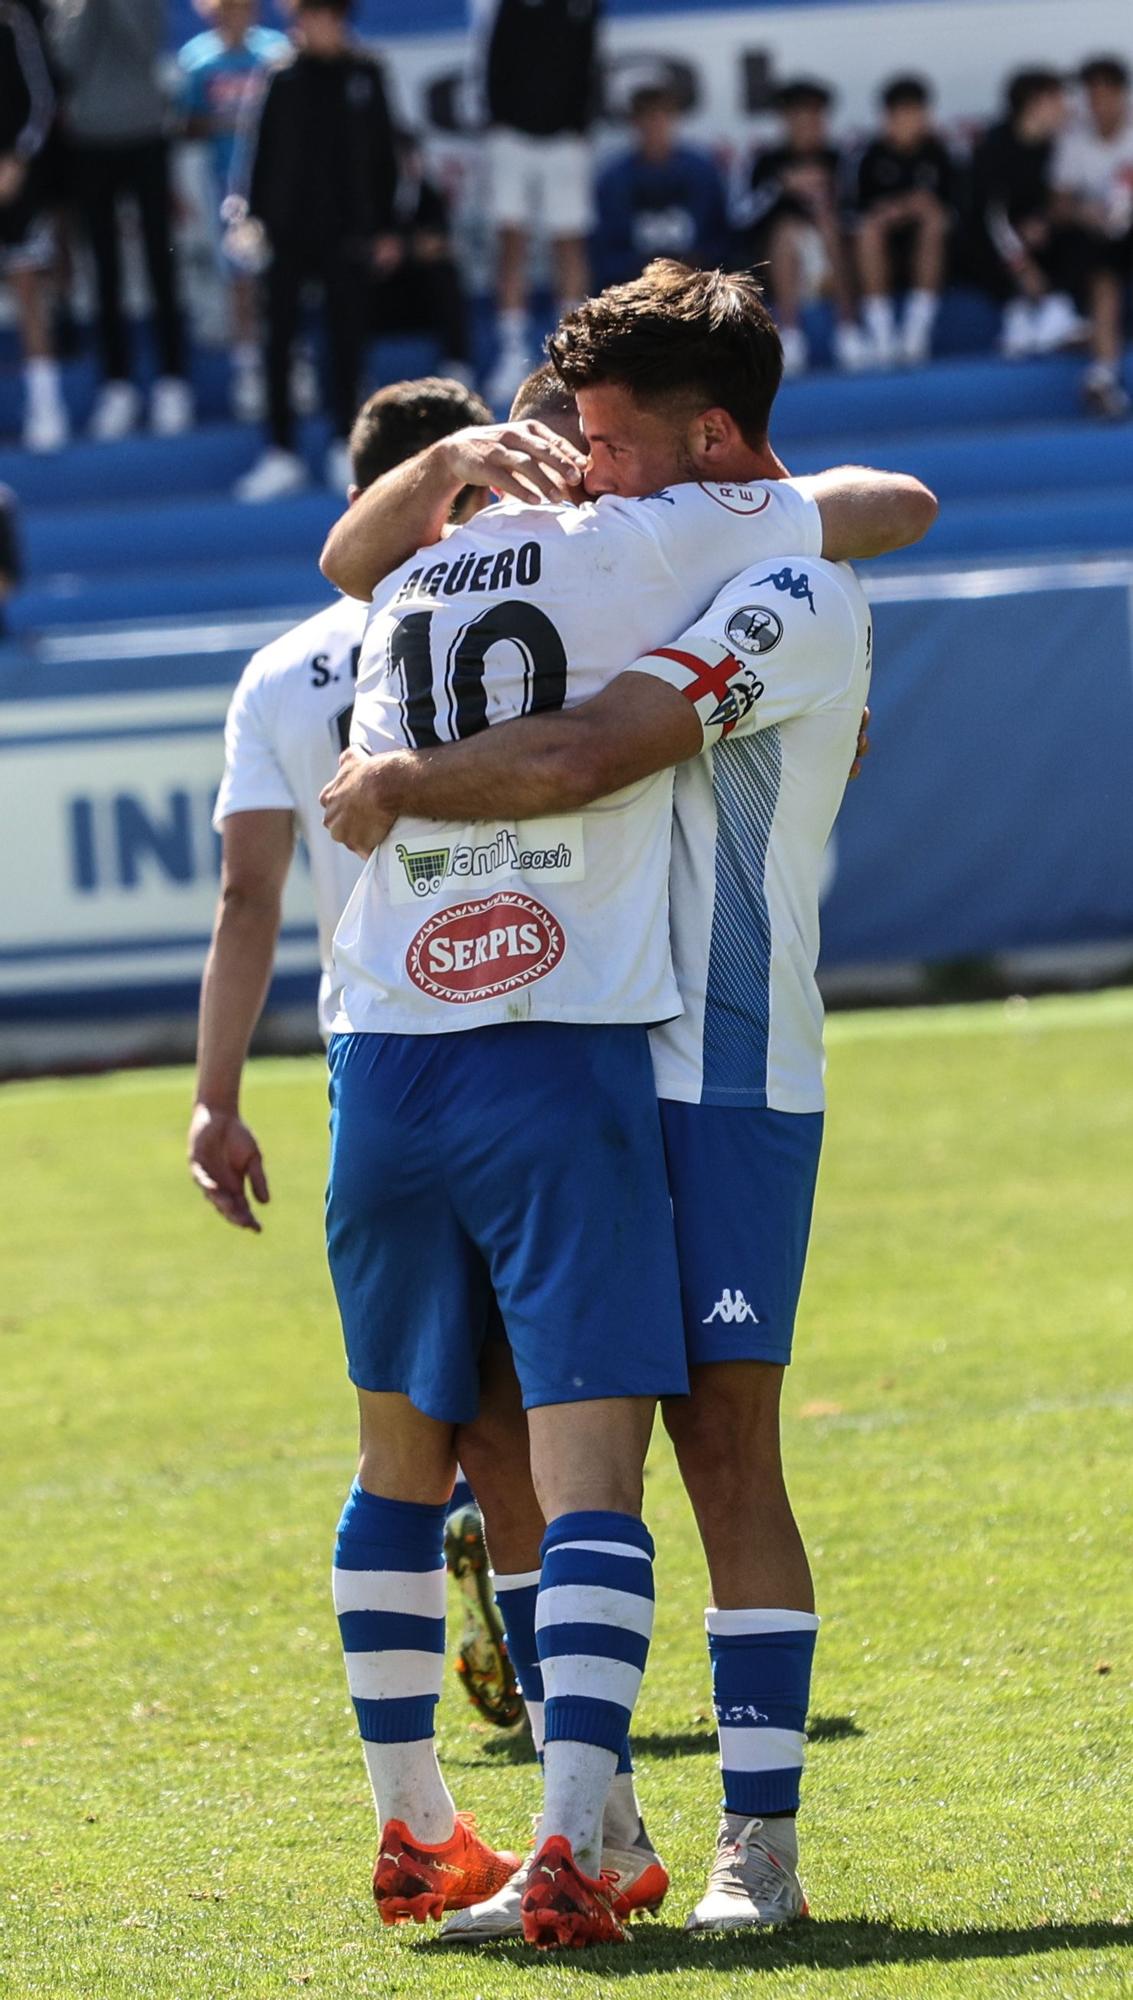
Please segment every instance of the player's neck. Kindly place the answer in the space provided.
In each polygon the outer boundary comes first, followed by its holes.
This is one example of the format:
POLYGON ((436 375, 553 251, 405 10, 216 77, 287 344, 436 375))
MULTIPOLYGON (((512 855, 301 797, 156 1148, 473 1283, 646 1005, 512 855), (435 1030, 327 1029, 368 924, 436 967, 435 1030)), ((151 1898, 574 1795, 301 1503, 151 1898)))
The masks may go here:
POLYGON ((782 479, 789 476, 787 469, 775 452, 768 440, 756 450, 744 444, 722 462, 714 462, 709 477, 713 482, 723 482, 782 479))

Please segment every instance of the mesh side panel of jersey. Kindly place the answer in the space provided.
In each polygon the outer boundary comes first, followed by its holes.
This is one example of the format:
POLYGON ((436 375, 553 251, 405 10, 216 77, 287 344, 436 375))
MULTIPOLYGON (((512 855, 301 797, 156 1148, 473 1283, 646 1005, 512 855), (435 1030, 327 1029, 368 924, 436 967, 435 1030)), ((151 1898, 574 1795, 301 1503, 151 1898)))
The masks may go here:
POLYGON ((765 885, 767 851, 781 782, 782 754, 778 727, 719 747, 713 759, 713 787, 717 812, 716 882, 705 1009, 702 1103, 730 1103, 737 1092, 762 1091, 765 1104, 770 1010, 771 927, 765 885))

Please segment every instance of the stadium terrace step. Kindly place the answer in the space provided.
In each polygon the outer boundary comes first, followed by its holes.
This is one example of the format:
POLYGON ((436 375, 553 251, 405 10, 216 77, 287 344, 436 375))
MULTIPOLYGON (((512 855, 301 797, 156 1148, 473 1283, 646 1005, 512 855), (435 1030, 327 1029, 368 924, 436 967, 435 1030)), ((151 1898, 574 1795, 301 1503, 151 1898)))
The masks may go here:
POLYGON ((1045 359, 1006 363, 997 357, 938 362, 927 368, 882 374, 808 376, 785 384, 776 411, 776 437, 787 445, 809 439, 834 438, 864 431, 875 441, 888 434, 935 430, 950 433, 956 427, 1081 418, 1080 392, 1083 369, 1082 358, 1064 355, 1045 359))
POLYGON ((1133 477, 1133 433, 1123 425, 1100 426, 1081 421, 1031 425, 978 426, 941 435, 909 433, 884 436, 866 432, 798 444, 787 451, 792 473, 814 473, 834 463, 882 463, 889 469, 909 472, 924 480, 947 503, 966 498, 985 499, 990 495, 1048 495, 1052 500, 1068 492, 1127 485, 1133 477))
POLYGON ((49 576, 34 580, 9 603, 8 624, 14 636, 29 635, 59 626, 76 627, 178 616, 205 619, 226 613, 250 611, 278 614, 283 622, 294 622, 328 604, 332 594, 311 561, 263 557, 258 560, 184 565, 170 572, 157 569, 125 570, 106 576, 49 576))
POLYGON ((322 487, 261 507, 244 505, 228 497, 199 496, 175 499, 28 510, 23 533, 30 578, 88 572, 102 579, 124 570, 161 569, 164 575, 210 563, 224 565, 266 557, 291 559, 317 591, 322 588, 316 567, 319 551, 330 527, 346 500, 322 487))

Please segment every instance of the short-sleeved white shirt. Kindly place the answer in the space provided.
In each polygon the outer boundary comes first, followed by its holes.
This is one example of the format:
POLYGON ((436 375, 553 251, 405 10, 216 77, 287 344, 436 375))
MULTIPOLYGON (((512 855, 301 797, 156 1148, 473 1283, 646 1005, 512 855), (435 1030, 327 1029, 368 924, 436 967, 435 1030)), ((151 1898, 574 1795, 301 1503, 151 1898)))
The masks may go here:
MULTIPOLYGON (((424 550, 381 586, 365 636, 351 738, 369 752, 450 741, 521 714, 577 704, 600 690, 635 658, 691 623, 726 579, 758 558, 821 547, 821 519, 813 499, 799 486, 786 482, 677 486, 633 501, 609 497, 578 507, 529 507, 509 500, 486 510, 433 549, 424 550)), ((521 825, 504 819, 458 826, 404 818, 362 872, 335 936, 335 976, 343 994, 336 1029, 431 1034, 508 1021, 657 1022, 679 1011, 666 922, 673 776, 664 773, 578 812, 521 825)))
POLYGON ((226 819, 242 812, 278 809, 293 812, 308 852, 323 974, 319 999, 320 1025, 325 1036, 336 1009, 331 979, 333 933, 359 875, 362 863, 349 849, 333 841, 323 825, 319 794, 336 772, 339 755, 348 740, 356 672, 368 607, 351 599, 342 599, 255 653, 241 677, 229 705, 225 733, 225 768, 212 821, 219 831, 226 819))
POLYGON ((684 1012, 652 1035, 658 1095, 687 1102, 814 1113, 824 1107, 823 1007, 815 975, 819 945, 819 900, 827 842, 845 790, 870 681, 872 642, 869 606, 851 569, 820 560, 793 557, 787 562, 756 565, 728 584, 702 618, 670 644, 634 666, 668 682, 692 699, 704 726, 705 750, 677 770, 670 888, 673 955, 684 1012))
POLYGON ((1084 122, 1073 125, 1057 140, 1052 163, 1052 183, 1057 190, 1105 206, 1112 214, 1116 233, 1133 223, 1133 117, 1111 138, 1105 139, 1089 124, 1084 122))

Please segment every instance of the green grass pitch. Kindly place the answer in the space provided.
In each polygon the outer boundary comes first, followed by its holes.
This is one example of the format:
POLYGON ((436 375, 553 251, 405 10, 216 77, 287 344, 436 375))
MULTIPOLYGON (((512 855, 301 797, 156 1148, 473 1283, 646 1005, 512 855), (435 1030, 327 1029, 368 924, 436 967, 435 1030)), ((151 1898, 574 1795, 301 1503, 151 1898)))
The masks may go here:
MULTIPOLYGON (((1133 994, 844 1019, 831 1024, 829 1136, 788 1409, 789 1463, 823 1609, 802 1837, 813 1920, 773 1939, 683 1938, 679 1925, 702 1884, 718 1797, 702 1631, 703 1565, 667 1449, 655 1442, 646 1503, 659 1548, 657 1638, 638 1716, 640 1777, 653 1833, 674 1869, 670 1904, 624 1948, 546 1962, 513 1947, 453 1955, 378 1924, 367 1892, 373 1822, 329 1605, 330 1536, 352 1468, 353 1416, 319 1238, 325 1114, 320 1061, 257 1063, 246 1094, 276 1192, 260 1241, 230 1233, 191 1190, 181 1158, 190 1078, 182 1071, 7 1088, 0 1096, 5 1242, 0 1308, 3 1498, 0 1610, 0 1993, 83 2000, 311 1994, 476 2000, 626 1995, 626 1999, 964 2000, 1133 1994, 1131 1366, 1133 1315, 1133 994)), ((494 1752, 451 1678, 441 1711, 443 1754, 460 1800, 495 1838, 523 1844, 536 1797, 533 1769, 494 1752)))

